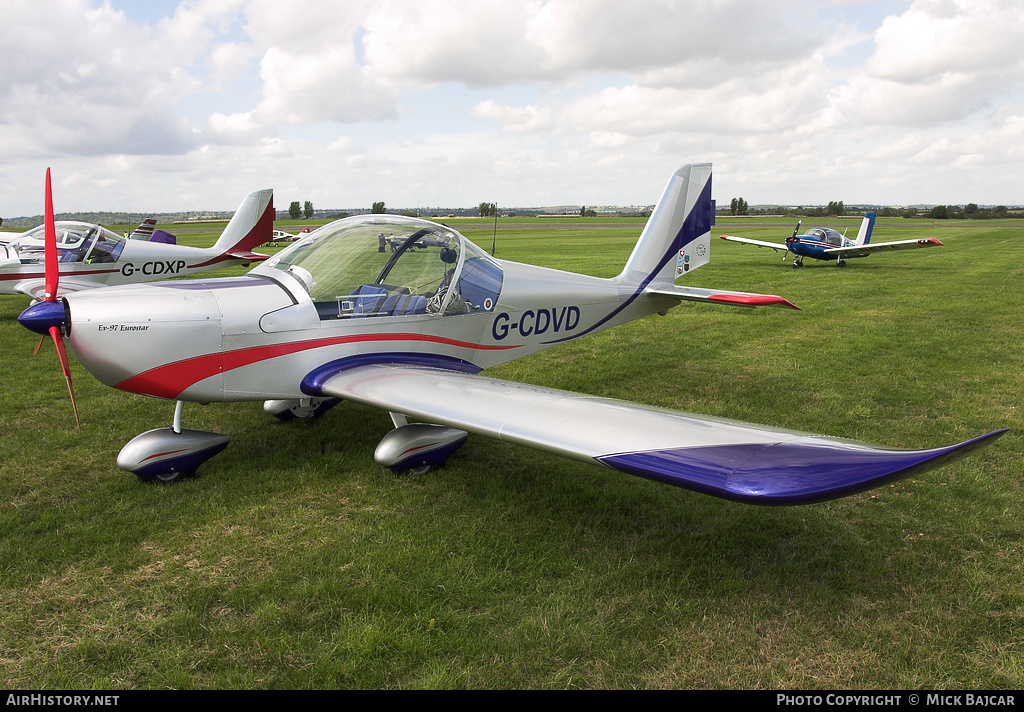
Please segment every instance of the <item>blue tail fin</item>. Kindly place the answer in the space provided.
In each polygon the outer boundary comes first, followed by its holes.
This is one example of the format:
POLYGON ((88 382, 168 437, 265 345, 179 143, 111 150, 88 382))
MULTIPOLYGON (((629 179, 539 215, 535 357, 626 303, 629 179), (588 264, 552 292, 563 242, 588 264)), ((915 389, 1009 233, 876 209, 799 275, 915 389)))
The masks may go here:
POLYGON ((875 212, 866 212, 855 242, 856 245, 866 245, 870 243, 871 236, 876 216, 875 212))

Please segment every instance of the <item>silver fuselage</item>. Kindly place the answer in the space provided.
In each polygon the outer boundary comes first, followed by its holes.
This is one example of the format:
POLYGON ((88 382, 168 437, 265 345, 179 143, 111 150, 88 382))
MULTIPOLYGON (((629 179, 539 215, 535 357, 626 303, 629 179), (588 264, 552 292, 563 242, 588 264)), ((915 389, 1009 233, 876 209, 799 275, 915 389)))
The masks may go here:
POLYGON ((197 402, 253 400, 302 397, 302 378, 321 366, 344 359, 435 361, 475 372, 673 306, 676 301, 645 295, 621 307, 638 288, 618 278, 603 279, 499 260, 504 272, 505 285, 494 308, 487 312, 445 316, 422 314, 322 321, 302 284, 283 271, 239 278, 178 281, 116 287, 67 296, 71 320, 69 342, 76 357, 98 380, 115 388, 151 396, 197 402))

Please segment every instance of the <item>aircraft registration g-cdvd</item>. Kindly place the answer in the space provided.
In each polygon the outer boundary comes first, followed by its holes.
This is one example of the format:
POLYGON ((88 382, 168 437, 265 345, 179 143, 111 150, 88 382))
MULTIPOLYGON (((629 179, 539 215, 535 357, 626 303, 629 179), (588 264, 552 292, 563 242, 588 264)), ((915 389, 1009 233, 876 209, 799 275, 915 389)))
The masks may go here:
MULTIPOLYGON (((264 409, 282 419, 314 416, 345 399, 388 410, 395 426, 376 447, 375 461, 395 470, 423 471, 443 463, 473 432, 726 499, 764 505, 806 504, 842 497, 952 462, 1003 435, 1001 429, 952 446, 925 450, 897 450, 854 441, 679 412, 484 377, 480 371, 650 314, 663 313, 685 300, 721 305, 796 308, 780 296, 676 286, 675 280, 708 262, 713 211, 710 164, 686 165, 674 173, 620 275, 605 279, 496 259, 451 228, 421 219, 366 214, 333 222, 305 236, 242 277, 157 282, 77 292, 30 307, 18 320, 33 330, 69 343, 78 360, 101 382, 121 390, 177 401, 172 426, 140 434, 121 450, 117 464, 145 481, 179 481, 227 446, 228 436, 180 427, 184 402, 265 401, 264 409)), ((56 275, 46 291, 56 294, 56 275)))

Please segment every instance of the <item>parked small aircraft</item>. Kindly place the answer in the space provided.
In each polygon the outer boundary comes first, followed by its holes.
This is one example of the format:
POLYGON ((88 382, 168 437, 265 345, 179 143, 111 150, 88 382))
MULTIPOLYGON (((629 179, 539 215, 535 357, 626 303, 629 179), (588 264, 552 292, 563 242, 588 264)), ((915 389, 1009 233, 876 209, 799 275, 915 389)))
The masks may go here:
POLYGON ((731 500, 762 504, 799 504, 837 498, 946 464, 1001 436, 1000 430, 951 446, 927 450, 895 450, 852 441, 660 409, 483 377, 481 370, 651 314, 664 313, 684 300, 708 304, 796 308, 780 296, 676 286, 674 279, 708 263, 713 212, 710 164, 681 167, 672 177, 620 275, 605 279, 495 259, 450 227, 419 219, 388 215, 362 215, 326 224, 241 277, 167 281, 71 293, 58 300, 55 238, 47 232, 46 300, 27 309, 18 319, 25 327, 54 339, 73 400, 63 341, 68 341, 82 365, 104 384, 129 392, 177 401, 172 426, 142 433, 121 449, 117 464, 145 481, 177 481, 226 447, 229 436, 180 427, 184 402, 264 401, 264 409, 282 418, 311 417, 345 399, 389 410, 395 428, 377 445, 375 461, 391 469, 421 471, 443 463, 473 432, 731 500), (380 233, 406 237, 395 253, 379 251, 380 233), (427 249, 411 249, 426 240, 427 249))
MULTIPOLYGON (((148 241, 153 239, 155 230, 156 220, 152 218, 147 218, 131 233, 125 233, 125 238, 148 241)), ((35 236, 35 242, 41 246, 42 241, 43 225, 26 232, 18 233, 0 233, 0 247, 20 240, 31 233, 35 236)), ((55 224, 58 231, 64 227, 73 225, 86 226, 86 229, 102 227, 96 224, 71 221, 57 221, 55 224)))
MULTIPOLYGON (((215 244, 210 249, 177 245, 174 236, 158 229, 147 240, 127 239, 101 226, 89 223, 67 221, 53 222, 60 276, 60 294, 108 285, 144 282, 192 274, 237 264, 246 264, 267 259, 268 255, 251 252, 255 248, 271 239, 274 215, 271 190, 267 189, 247 196, 215 244)), ((38 300, 44 294, 44 235, 48 225, 44 224, 0 245, 0 294, 24 294, 38 300)))
POLYGON ((864 217, 856 239, 850 240, 836 230, 825 227, 812 228, 802 235, 797 235, 801 222, 799 220, 791 236, 785 240, 785 244, 774 243, 727 235, 720 236, 723 240, 770 248, 776 251, 784 251, 783 262, 791 251, 794 255, 793 268, 802 267, 804 258, 829 261, 834 259, 838 267, 845 267, 847 258, 865 257, 872 253, 877 252, 936 246, 942 246, 941 242, 935 238, 916 239, 882 243, 870 243, 871 236, 876 216, 874 212, 867 212, 864 217))
MULTIPOLYGON (((378 234, 378 245, 379 251, 384 251, 385 243, 391 252, 395 252, 402 247, 402 246, 409 237, 408 235, 389 235, 385 237, 383 233, 378 234)), ((410 249, 427 249, 433 247, 443 247, 447 245, 447 240, 443 237, 439 238, 421 237, 411 244, 410 249)))
POLYGON ((299 234, 294 234, 281 230, 274 230, 272 240, 270 244, 277 246, 279 243, 286 242, 284 243, 293 242, 306 234, 310 234, 310 228, 306 227, 301 230, 299 234))

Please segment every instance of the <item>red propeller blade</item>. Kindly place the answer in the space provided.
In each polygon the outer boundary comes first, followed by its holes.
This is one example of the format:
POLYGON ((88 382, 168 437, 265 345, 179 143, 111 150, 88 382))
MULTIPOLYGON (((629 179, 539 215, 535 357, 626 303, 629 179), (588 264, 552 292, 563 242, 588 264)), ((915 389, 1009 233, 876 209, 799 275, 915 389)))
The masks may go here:
MULTIPOLYGON (((44 283, 45 293, 44 302, 57 302, 59 282, 59 267, 56 243, 56 233, 51 184, 51 172, 48 167, 46 172, 44 229, 44 283)), ((59 326, 50 326, 49 334, 54 342, 71 400, 76 422, 77 430, 82 431, 71 378, 69 362, 59 326)), ((41 340, 36 349, 36 354, 43 343, 41 340)))
POLYGON ((62 369, 68 388, 76 420, 76 424, 79 431, 81 431, 80 421, 71 378, 69 363, 59 326, 52 326, 49 331, 56 348, 62 369))
POLYGON ((59 279, 59 268, 56 245, 56 233, 53 207, 50 169, 47 167, 45 193, 45 235, 44 252, 45 274, 45 296, 44 301, 56 301, 59 279))

